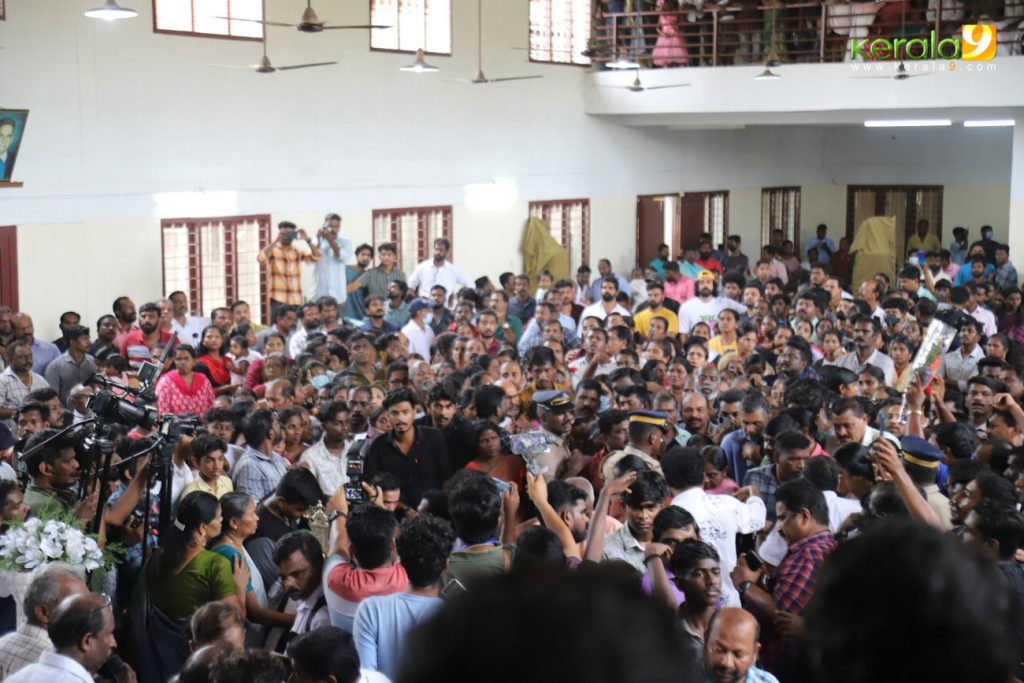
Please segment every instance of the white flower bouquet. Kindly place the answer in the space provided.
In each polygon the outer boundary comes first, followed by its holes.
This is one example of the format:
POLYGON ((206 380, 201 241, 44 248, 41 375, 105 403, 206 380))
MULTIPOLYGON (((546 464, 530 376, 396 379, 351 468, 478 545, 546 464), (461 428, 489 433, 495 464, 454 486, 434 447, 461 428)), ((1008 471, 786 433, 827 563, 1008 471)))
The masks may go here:
POLYGON ((65 518, 59 515, 52 519, 32 518, 20 523, 12 521, 7 531, 0 536, 0 570, 18 572, 30 571, 44 564, 52 562, 61 562, 80 567, 87 571, 112 567, 116 559, 113 553, 100 547, 95 537, 85 533, 78 527, 73 517, 65 518))

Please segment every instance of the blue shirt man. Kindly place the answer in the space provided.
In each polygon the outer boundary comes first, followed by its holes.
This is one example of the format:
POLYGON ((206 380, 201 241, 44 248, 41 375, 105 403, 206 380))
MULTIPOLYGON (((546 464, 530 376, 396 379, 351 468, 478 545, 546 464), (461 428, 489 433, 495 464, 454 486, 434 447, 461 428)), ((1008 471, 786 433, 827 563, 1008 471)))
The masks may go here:
POLYGON ((817 227, 817 236, 808 242, 804 250, 808 252, 812 249, 816 250, 817 262, 828 264, 832 254, 835 253, 836 248, 834 242, 826 236, 827 230, 827 226, 822 224, 817 227))

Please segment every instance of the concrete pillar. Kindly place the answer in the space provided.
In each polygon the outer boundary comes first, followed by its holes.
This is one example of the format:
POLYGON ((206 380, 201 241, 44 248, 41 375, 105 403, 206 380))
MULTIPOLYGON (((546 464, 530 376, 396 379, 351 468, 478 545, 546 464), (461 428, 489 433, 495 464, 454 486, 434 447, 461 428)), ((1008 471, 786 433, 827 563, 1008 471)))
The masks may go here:
POLYGON ((1024 272, 1024 225, 1024 110, 1018 110, 1015 117, 1017 124, 1014 128, 1012 154, 1010 188, 1010 203, 1008 231, 1008 243, 1010 247, 1010 258, 1019 273, 1024 272))

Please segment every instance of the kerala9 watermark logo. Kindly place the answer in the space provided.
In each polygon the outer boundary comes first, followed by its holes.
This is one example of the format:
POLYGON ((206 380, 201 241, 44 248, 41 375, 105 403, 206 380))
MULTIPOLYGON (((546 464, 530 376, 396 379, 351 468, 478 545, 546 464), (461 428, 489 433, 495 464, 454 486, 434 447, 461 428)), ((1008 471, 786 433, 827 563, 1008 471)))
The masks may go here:
POLYGON ((969 24, 961 26, 960 36, 940 39, 933 29, 928 37, 891 39, 879 38, 850 39, 850 57, 855 60, 865 61, 928 60, 941 60, 950 62, 950 71, 956 70, 955 60, 967 62, 985 62, 993 60, 997 51, 997 28, 991 25, 969 24))

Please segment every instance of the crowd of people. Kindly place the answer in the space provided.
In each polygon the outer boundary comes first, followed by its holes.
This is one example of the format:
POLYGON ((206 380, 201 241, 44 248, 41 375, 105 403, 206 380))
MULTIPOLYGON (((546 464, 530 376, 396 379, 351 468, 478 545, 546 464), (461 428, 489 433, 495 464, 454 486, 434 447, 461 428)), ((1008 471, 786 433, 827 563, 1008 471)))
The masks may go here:
POLYGON ((651 263, 624 278, 606 258, 564 280, 545 272, 470 279, 452 262, 447 238, 408 277, 399 269, 395 244, 353 246, 333 213, 314 237, 285 221, 259 258, 266 265, 269 325, 255 321, 243 300, 195 316, 183 291, 140 305, 122 295, 91 332, 76 312, 63 313, 56 342, 36 339, 30 313, 0 308, 0 514, 5 532, 31 516, 74 515, 106 544, 123 547, 115 570, 84 575, 79 567, 50 562, 34 573, 18 614, 13 598, 0 603, 0 680, 22 681, 354 681, 524 680, 772 682, 913 680, 1005 683, 1024 676, 1024 317, 1017 273, 987 225, 972 245, 961 227, 947 250, 924 221, 908 243, 913 259, 896 271, 851 284, 849 252, 821 227, 802 251, 777 232, 752 260, 734 235, 718 246, 706 235, 673 258, 666 244, 651 263), (98 479, 73 428, 100 421, 112 443, 111 466, 98 479), (912 362, 936 318, 956 328, 955 338, 925 378, 912 362), (162 430, 144 406, 193 426, 178 438, 165 468, 143 453, 162 430), (119 418, 96 414, 99 395, 120 400, 119 418), (300 263, 313 262, 315 290, 303 293, 300 263))

